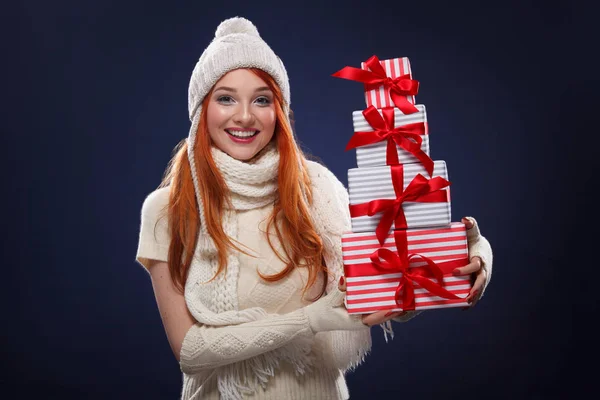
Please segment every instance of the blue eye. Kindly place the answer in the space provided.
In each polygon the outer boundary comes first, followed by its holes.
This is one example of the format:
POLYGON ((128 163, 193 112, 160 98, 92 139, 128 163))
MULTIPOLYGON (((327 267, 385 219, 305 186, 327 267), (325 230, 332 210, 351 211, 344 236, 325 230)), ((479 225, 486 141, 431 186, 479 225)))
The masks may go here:
POLYGON ((262 106, 266 106, 270 104, 271 104, 271 100, 267 97, 266 96, 262 96, 258 98, 257 98, 256 102, 260 105, 262 106))
POLYGON ((222 95, 224 96, 220 96, 217 98, 217 102, 222 103, 230 103, 232 101, 232 97, 227 95, 222 95))

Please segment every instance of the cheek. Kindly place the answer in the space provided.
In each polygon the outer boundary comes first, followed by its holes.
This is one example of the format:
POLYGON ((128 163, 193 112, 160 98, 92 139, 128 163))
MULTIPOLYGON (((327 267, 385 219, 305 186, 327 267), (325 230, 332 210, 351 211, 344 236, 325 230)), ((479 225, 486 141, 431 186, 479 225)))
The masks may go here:
POLYGON ((261 119, 262 123, 265 127, 268 127, 273 130, 276 122, 276 114, 274 109, 267 109, 263 111, 265 112, 261 115, 261 119))
POLYGON ((207 112, 207 122, 208 132, 211 137, 216 141, 220 135, 219 133, 226 123, 229 118, 227 111, 221 107, 216 106, 214 107, 208 107, 207 112))
POLYGON ((207 121, 209 125, 219 125, 228 119, 228 115, 227 110, 220 107, 211 107, 207 112, 207 121))

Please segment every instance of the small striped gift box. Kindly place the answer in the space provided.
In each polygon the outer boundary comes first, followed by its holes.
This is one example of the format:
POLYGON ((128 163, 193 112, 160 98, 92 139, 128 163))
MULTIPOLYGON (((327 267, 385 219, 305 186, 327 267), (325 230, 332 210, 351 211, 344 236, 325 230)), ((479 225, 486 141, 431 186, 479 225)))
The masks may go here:
MULTIPOLYGON (((364 209, 368 203, 375 200, 392 199, 397 199, 397 190, 394 186, 393 176, 397 176, 395 171, 402 169, 398 175, 403 176, 402 187, 404 191, 418 174, 428 176, 422 164, 417 163, 394 166, 386 166, 366 168, 353 168, 348 170, 348 183, 352 232, 375 232, 384 213, 379 212, 371 216, 365 215, 358 209, 364 209)), ((402 204, 402 208, 406 221, 406 227, 412 228, 448 225, 451 220, 451 212, 450 191, 448 187, 441 189, 445 201, 435 202, 429 202, 407 201, 402 204)), ((434 179, 439 177, 448 180, 448 174, 445 161, 439 160, 434 162, 433 175, 434 179)), ((393 224, 390 229, 401 228, 393 224)), ((400 187, 400 182, 395 181, 396 185, 400 187)))
MULTIPOLYGON (((357 166, 360 168, 389 165, 386 159, 387 145, 387 139, 382 141, 362 146, 356 148, 357 166)), ((418 112, 406 115, 399 108, 394 108, 394 127, 405 126, 411 124, 423 123, 425 130, 424 134, 419 136, 422 138, 421 150, 428 156, 430 155, 429 137, 426 110, 425 105, 416 105, 418 112)), ((374 130, 365 117, 362 110, 353 112, 353 126, 355 132, 365 132, 374 130)), ((402 148, 396 145, 399 164, 417 163, 419 160, 414 155, 402 148)), ((379 113, 382 114, 382 110, 378 108, 379 113)))
MULTIPOLYGON (((412 75, 410 63, 408 57, 401 57, 399 58, 379 60, 379 62, 385 71, 387 77, 394 79, 407 74, 412 80, 412 75)), ((385 87, 382 85, 374 89, 365 91, 365 98, 367 106, 373 105, 375 108, 394 107, 394 103, 385 87)), ((405 96, 409 103, 415 104, 415 95, 405 96)), ((365 62, 361 62, 361 68, 364 70, 369 70, 365 62)))
MULTIPOLYGON (((420 254, 440 265, 443 271, 443 288, 458 298, 451 299, 434 295, 419 284, 414 284, 414 310, 470 306, 465 300, 472 287, 470 275, 452 276, 452 270, 458 266, 465 266, 468 262, 468 249, 465 226, 458 221, 442 227, 401 230, 405 237, 404 241, 408 254, 420 254)), ((397 300, 396 291, 403 274, 389 269, 383 269, 372 263, 371 255, 382 247, 372 231, 364 233, 345 233, 342 238, 342 247, 346 286, 346 295, 345 304, 350 314, 366 314, 381 310, 402 311, 401 302, 397 300)), ((395 233, 400 231, 395 231, 386 238, 383 247, 397 253, 395 233)), ((408 270, 426 266, 426 262, 416 257, 410 260, 408 270)), ((440 283, 436 280, 430 280, 435 283, 440 283)))

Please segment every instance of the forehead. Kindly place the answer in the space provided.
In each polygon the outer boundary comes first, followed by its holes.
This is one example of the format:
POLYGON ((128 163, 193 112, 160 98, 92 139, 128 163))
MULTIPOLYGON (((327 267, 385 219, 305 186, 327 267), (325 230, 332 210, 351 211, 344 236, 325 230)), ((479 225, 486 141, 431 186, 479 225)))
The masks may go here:
POLYGON ((252 89, 267 86, 267 83, 262 79, 251 71, 247 69, 237 69, 228 72, 215 84, 215 88, 221 86, 225 86, 234 88, 239 89, 252 89))

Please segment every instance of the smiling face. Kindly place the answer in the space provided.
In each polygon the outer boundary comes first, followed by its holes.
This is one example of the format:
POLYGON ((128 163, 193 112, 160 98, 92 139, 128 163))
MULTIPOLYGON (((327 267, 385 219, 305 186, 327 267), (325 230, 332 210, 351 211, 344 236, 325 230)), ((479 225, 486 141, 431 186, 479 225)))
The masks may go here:
POLYGON ((242 161, 250 160, 268 144, 273 137, 276 123, 276 114, 273 93, 264 81, 252 72, 245 69, 237 69, 227 73, 216 83, 210 97, 207 109, 207 122, 209 134, 215 146, 235 159, 242 161))

